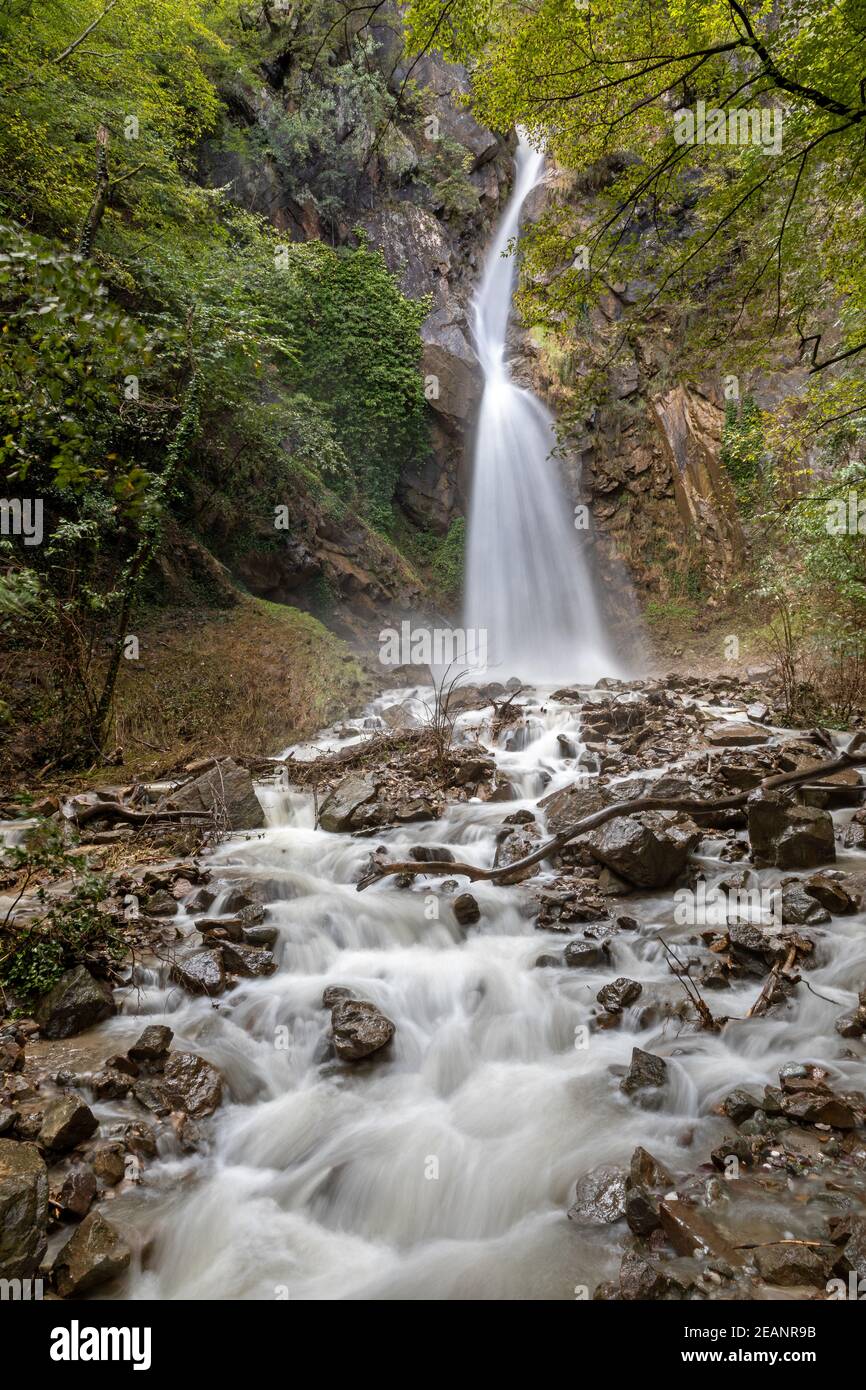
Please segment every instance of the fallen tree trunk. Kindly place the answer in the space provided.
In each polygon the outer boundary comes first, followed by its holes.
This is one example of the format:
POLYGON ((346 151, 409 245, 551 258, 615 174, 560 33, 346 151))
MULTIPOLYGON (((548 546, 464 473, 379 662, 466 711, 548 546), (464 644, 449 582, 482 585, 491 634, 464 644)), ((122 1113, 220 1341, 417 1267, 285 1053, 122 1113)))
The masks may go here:
POLYGON ((137 811, 119 802, 100 802, 84 807, 66 818, 81 826, 91 821, 100 819, 117 820, 133 825, 153 825, 160 821, 198 820, 204 823, 210 823, 213 818, 212 812, 204 810, 190 810, 154 809, 147 811, 137 811))
MULTIPOLYGON (((756 789, 713 799, 687 798, 639 797, 618 802, 588 815, 536 848, 532 853, 502 868, 485 868, 467 863, 426 861, 420 869, 418 861, 403 861, 376 866, 357 883, 357 891, 362 891, 383 877, 398 874, 425 874, 435 876, 464 876, 473 881, 491 881, 507 884, 521 875, 524 870, 560 852, 571 840, 615 818, 651 810, 671 810, 693 813, 744 808, 756 789)), ((819 774, 821 779, 849 767, 866 765, 866 752, 841 756, 831 761, 813 764, 806 768, 770 776, 758 784, 761 789, 772 790, 805 782, 819 774)))

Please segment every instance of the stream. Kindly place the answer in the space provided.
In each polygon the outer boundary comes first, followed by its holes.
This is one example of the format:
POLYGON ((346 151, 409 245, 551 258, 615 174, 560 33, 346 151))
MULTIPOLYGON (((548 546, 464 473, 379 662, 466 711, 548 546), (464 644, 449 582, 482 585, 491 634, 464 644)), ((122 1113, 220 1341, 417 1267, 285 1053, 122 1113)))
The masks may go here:
MULTIPOLYGON (((513 802, 452 804, 441 820, 358 837, 315 829, 313 797, 266 781, 258 788, 269 818, 267 831, 225 841, 208 862, 215 880, 259 879, 268 903, 267 922, 278 929, 276 974, 239 983, 218 1001, 190 997, 168 982, 165 967, 142 969, 120 1016, 106 1025, 111 1046, 129 1046, 145 1021, 169 1023, 177 1046, 200 1052, 222 1072, 230 1096, 213 1118, 208 1143, 194 1156, 165 1150, 140 1187, 127 1185, 110 1206, 138 1249, 119 1297, 173 1299, 570 1299, 616 1272, 624 1226, 581 1227, 565 1217, 576 1179, 601 1162, 626 1163, 639 1143, 676 1173, 700 1164, 730 1126, 712 1110, 734 1085, 776 1083, 780 1066, 794 1059, 826 1063, 836 1081, 856 1086, 863 1066, 833 1030, 840 1009, 851 1006, 866 974, 866 913, 833 918, 832 926, 815 931, 817 962, 808 979, 824 999, 799 986, 792 1007, 780 1015, 730 1023, 719 1036, 647 1017, 646 1006, 684 998, 659 941, 677 943, 685 956, 696 928, 675 925, 673 890, 629 894, 622 907, 640 926, 612 937, 610 962, 599 969, 535 968, 539 955, 562 946, 563 934, 538 930, 528 908, 527 885, 469 884, 482 912, 478 925, 461 930, 448 904, 464 887, 420 877, 407 889, 391 878, 358 894, 355 883, 378 843, 400 860, 414 844, 447 845, 461 859, 489 865, 503 818, 574 780, 583 759, 579 714, 541 690, 521 694, 525 747, 517 752, 492 743, 484 714, 461 715, 454 738, 484 742, 519 795, 513 802), (359 1064, 327 1057, 328 1014, 320 1000, 329 985, 345 986, 378 1005, 397 1027, 388 1049, 359 1064), (640 1108, 617 1085, 635 1045, 666 1058, 670 1077, 657 1110, 640 1108), (616 1030, 588 1032, 598 988, 620 974, 641 982, 644 993, 616 1030), (578 757, 562 757, 561 733, 575 743, 578 757)), ((772 1213, 744 1190, 731 1220, 752 1234, 772 1213)), ((708 887, 732 871, 710 838, 697 849, 708 887)), ((723 993, 724 1013, 744 1016, 760 986, 749 980, 723 993)), ((384 704, 406 702, 406 691, 393 691, 353 722, 354 738, 368 737, 384 704)), ((837 867, 863 869, 866 854, 841 851, 837 867)), ((346 738, 322 736, 319 749, 346 746, 346 738)), ((762 870, 760 884, 775 887, 779 871, 762 870)), ((409 703, 421 712, 426 692, 416 691, 409 703)), ((94 1108, 105 1121, 115 1113, 106 1102, 94 1108)))

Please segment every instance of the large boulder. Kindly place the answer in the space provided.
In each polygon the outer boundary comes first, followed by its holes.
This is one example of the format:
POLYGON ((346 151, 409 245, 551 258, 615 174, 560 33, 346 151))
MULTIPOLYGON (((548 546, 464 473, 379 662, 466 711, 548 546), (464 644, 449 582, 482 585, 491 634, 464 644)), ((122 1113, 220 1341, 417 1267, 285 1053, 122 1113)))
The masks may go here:
POLYGON ((131 1255, 129 1248, 116 1231, 105 1219, 98 1210, 94 1210, 83 1220, 55 1258, 53 1272, 56 1290, 62 1298, 77 1298, 117 1277, 129 1266, 131 1255))
POLYGON ((612 798, 595 782, 578 781, 544 797, 538 803, 539 809, 545 812, 548 830, 553 834, 558 834, 567 829, 585 816, 606 808, 612 798))
POLYGON ((753 859, 759 862, 789 869, 811 868, 835 859, 834 831, 832 818, 827 811, 815 807, 798 805, 777 792, 764 790, 753 793, 748 802, 748 832, 753 859))
POLYGON ((105 982, 96 980, 82 964, 64 973, 51 991, 40 1000, 34 1014, 44 1037, 51 1039, 60 1039, 72 1036, 96 1025, 115 1013, 116 1009, 111 990, 105 982))
POLYGON ((690 853, 701 839, 702 832, 689 817, 679 813, 647 811, 629 816, 618 816, 587 835, 588 848, 593 857, 625 881, 637 887, 658 888, 667 885, 683 871, 690 853))
POLYGON ((265 826, 264 811, 256 795, 253 782, 249 772, 229 758, 223 758, 199 776, 176 789, 160 804, 180 810, 224 813, 231 831, 258 829, 265 826))
POLYGON ((46 1248, 46 1234, 48 1214, 48 1178, 46 1165, 35 1144, 0 1139, 0 1279, 30 1278, 37 1270, 46 1248))

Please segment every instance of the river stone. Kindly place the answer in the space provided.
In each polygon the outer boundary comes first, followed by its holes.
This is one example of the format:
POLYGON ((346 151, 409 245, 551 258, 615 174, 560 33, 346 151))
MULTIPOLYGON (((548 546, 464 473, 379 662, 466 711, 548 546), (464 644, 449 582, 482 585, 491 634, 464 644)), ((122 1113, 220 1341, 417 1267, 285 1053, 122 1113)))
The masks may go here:
POLYGON ((755 1113, 761 1109, 761 1102, 749 1092, 742 1088, 737 1088, 726 1096, 722 1103, 722 1112, 737 1125, 751 1118, 755 1113))
POLYGON ((754 1253, 755 1262, 761 1276, 767 1283, 785 1287, 799 1286, 822 1287, 827 1283, 828 1271, 826 1258, 810 1247, 780 1244, 757 1248, 754 1253))
POLYGON ((168 806, 181 810, 222 813, 223 807, 230 831, 258 829, 265 826, 264 812, 255 792, 253 782, 249 772, 229 758, 223 758, 215 766, 175 790, 160 804, 160 808, 168 806))
POLYGON ((628 1071, 620 1083, 620 1089, 627 1094, 633 1094, 641 1090, 662 1088, 667 1082, 667 1063, 661 1058, 635 1047, 632 1052, 631 1062, 628 1071))
POLYGON ((75 1096, 65 1095, 53 1099, 46 1105, 38 1139, 39 1144, 43 1149, 58 1152, 65 1152, 92 1136, 98 1127, 98 1121, 88 1106, 75 1096))
POLYGON ((91 1156, 93 1171, 98 1179, 107 1186, 113 1186, 120 1182, 125 1176, 125 1151, 123 1145, 118 1141, 100 1144, 96 1147, 91 1156))
POLYGON ((320 809, 318 821, 318 827, 326 831, 341 832, 349 829, 356 812, 373 801, 377 793, 376 780, 367 774, 351 773, 339 782, 327 796, 320 809))
POLYGON ((722 747, 746 747, 766 743, 770 736, 769 731, 750 723, 730 721, 724 721, 709 726, 705 731, 706 741, 713 746, 722 747))
POLYGON ((225 989, 225 971, 221 953, 215 950, 201 949, 174 961, 171 968, 171 977, 189 992, 195 994, 217 995, 225 989))
POLYGON ((830 913, 813 897, 808 894, 800 880, 792 880, 783 884, 781 896, 782 921, 784 925, 822 925, 831 921, 830 913))
POLYGON ((634 1234, 643 1237, 647 1236, 660 1227, 659 1198, 643 1185, 628 1186, 625 1211, 627 1225, 634 1234))
POLYGON ((453 900, 452 909, 459 925, 468 926, 476 923, 480 920, 481 914, 478 902, 472 894, 466 892, 459 895, 453 900))
POLYGON ((35 1273, 45 1252, 48 1211, 48 1179, 46 1165, 35 1144, 4 1139, 0 1139, 0 1278, 27 1278, 35 1273))
POLYGON ((252 978, 264 977, 274 973, 277 964, 274 956, 270 951, 261 947, 226 941, 221 943, 220 947, 225 968, 231 973, 252 978))
POLYGON ((105 982, 96 980, 82 964, 63 974, 52 990, 39 1001, 34 1015, 44 1037, 54 1040, 70 1037, 94 1026, 114 1014, 116 1008, 111 990, 105 982))
POLYGON ((598 990, 596 1000, 609 1012, 617 1013, 631 1004, 639 997, 642 991, 642 984, 622 976, 598 990))
POLYGON ((177 901, 165 889, 160 889, 147 898, 144 907, 144 911, 148 916, 159 917, 166 917, 174 915, 178 909, 177 901))
POLYGON ((659 1206, 659 1215, 662 1228, 676 1253, 684 1256, 696 1254, 703 1256, 712 1255, 730 1259, 732 1251, 719 1232, 706 1211, 674 1199, 662 1201, 659 1206))
POLYGON ((836 859, 833 822, 829 813, 818 808, 799 806, 775 792, 763 790, 752 794, 747 807, 749 840, 753 859, 782 868, 810 868, 836 859))
POLYGON ((824 1124, 841 1130, 853 1130, 856 1125, 856 1118, 850 1106, 830 1091, 817 1089, 811 1091, 807 1090, 784 1095, 782 1099, 782 1109, 786 1118, 813 1124, 824 1124))
POLYGON ((538 803, 539 809, 545 811, 548 830, 553 834, 558 834, 571 826, 584 817, 606 808, 610 803, 612 798, 595 782, 578 781, 544 797, 538 803))
POLYGON ((626 1202, 626 1171, 613 1165, 600 1165, 583 1176, 576 1184, 574 1203, 568 1211, 568 1219, 594 1225, 614 1224, 625 1216, 626 1202))
POLYGON ((76 1163, 66 1174, 59 1193, 59 1203, 67 1213, 80 1219, 85 1217, 97 1195, 97 1181, 94 1171, 88 1164, 76 1163))
POLYGON ((105 1219, 97 1209, 88 1215, 56 1256, 53 1266, 53 1276, 58 1294, 63 1298, 76 1298, 101 1286, 120 1275, 129 1266, 131 1255, 129 1248, 116 1231, 105 1219))
POLYGON ((859 897, 855 897, 848 889, 843 882, 825 873, 812 874, 803 884, 804 891, 830 913, 838 915, 847 915, 857 912, 860 906, 859 897))
POLYGON ((637 1250, 628 1250, 622 1257, 619 1276, 621 1299, 629 1301, 666 1301, 683 1298, 685 1290, 682 1284, 656 1262, 637 1250))
POLYGON ((162 1093, 172 1109, 180 1109, 197 1118, 211 1114, 222 1102, 222 1078, 218 1070, 198 1055, 184 1052, 175 1052, 168 1059, 161 1085, 162 1093))
POLYGON ((631 1185, 663 1189, 668 1191, 674 1186, 675 1180, 671 1172, 658 1160, 642 1146, 637 1146, 631 1156, 628 1181, 631 1185))
POLYGON ((593 968, 606 965, 610 957, 610 950, 606 942, 596 943, 581 939, 576 939, 568 942, 564 951, 564 963, 571 968, 593 968))
POLYGON ((261 925, 256 925, 243 928, 243 941, 247 946, 270 947, 276 942, 279 934, 277 926, 261 925))
POLYGON ((663 887, 679 875, 684 868, 690 852, 701 839, 702 833, 691 819, 683 815, 649 811, 630 816, 619 816, 586 836, 591 855, 620 878, 633 885, 646 888, 663 887))
POLYGON ((332 1035, 336 1052, 339 1058, 352 1061, 361 1059, 380 1050, 390 1043, 395 1031, 395 1025, 370 1001, 343 998, 337 1000, 332 1008, 331 1017, 332 1035))
POLYGON ((133 1045, 128 1050, 128 1057, 134 1062, 143 1062, 152 1063, 161 1061, 168 1052, 174 1036, 172 1029, 163 1025, 148 1025, 133 1045))

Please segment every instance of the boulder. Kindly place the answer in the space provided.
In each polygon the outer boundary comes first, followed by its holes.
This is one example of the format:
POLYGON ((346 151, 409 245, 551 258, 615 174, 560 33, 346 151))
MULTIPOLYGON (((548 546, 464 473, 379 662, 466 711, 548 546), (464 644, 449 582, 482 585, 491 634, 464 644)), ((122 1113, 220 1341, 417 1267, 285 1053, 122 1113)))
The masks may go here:
POLYGON ((170 1056, 165 1068, 161 1085, 162 1092, 171 1109, 182 1110, 196 1118, 210 1115, 221 1104, 223 1091, 222 1077, 214 1067, 198 1055, 184 1052, 175 1052, 170 1056))
POLYGON ((258 829, 265 826, 264 812, 256 794, 250 773, 230 758, 223 758, 207 771, 176 789, 160 804, 160 808, 167 807, 182 810, 225 813, 229 830, 236 831, 258 829))
POLYGON ((860 907, 860 895, 850 891, 842 879, 827 873, 815 873, 803 883, 804 892, 819 903, 828 912, 838 915, 847 915, 857 912, 860 907))
POLYGON ((690 853, 700 840, 702 833, 691 819, 680 814, 649 811, 634 815, 617 817, 589 834, 587 840, 591 855, 620 878, 637 887, 653 888, 666 886, 682 872, 690 853))
POLYGON ((733 1254, 706 1211, 671 1198, 661 1202, 659 1208, 661 1226, 675 1251, 680 1255, 716 1256, 728 1259, 733 1254))
POLYGON ((359 1060, 379 1051, 389 1044, 395 1032, 395 1025, 372 1002, 344 997, 336 999, 331 1009, 331 1029, 335 1049, 340 1060, 352 1061, 359 1060))
POLYGON ((171 969, 171 978, 191 993, 196 994, 217 995, 225 989, 225 971, 221 953, 216 950, 201 949, 174 960, 171 969))
POLYGON ((34 1014, 44 1037, 54 1040, 70 1037, 94 1026, 114 1014, 116 1008, 111 990, 105 982, 96 980, 82 964, 63 974, 51 991, 40 1000, 34 1014))
POLYGON ((753 860, 783 868, 804 869, 835 860, 835 850, 833 820, 827 811, 813 807, 799 806, 776 792, 762 790, 753 793, 748 802, 748 831, 753 860))
POLYGON ((787 925, 822 925, 831 921, 830 913, 813 897, 808 894, 800 880, 793 879, 783 883, 781 897, 782 924, 787 925))
POLYGON ((52 1270, 56 1289, 61 1298, 78 1298, 117 1277, 129 1266, 131 1255, 129 1248, 116 1231, 97 1210, 93 1210, 82 1222, 56 1256, 52 1270))
POLYGON ((0 1278, 27 1278, 36 1273, 45 1251, 48 1214, 48 1179, 46 1165, 36 1146, 31 1143, 0 1139, 0 1278))
POLYGON ((38 1139, 40 1146, 45 1150, 59 1153, 68 1151, 92 1136, 98 1128, 98 1122, 89 1107, 73 1095, 64 1095, 51 1100, 45 1108, 38 1139))
POLYGON ((626 1203, 626 1171, 613 1165, 600 1165, 583 1176, 576 1184, 575 1200, 568 1212, 568 1219, 593 1225, 613 1224, 625 1217, 626 1203))
POLYGON ((377 784, 373 778, 366 774, 352 773, 342 779, 331 791, 325 799, 320 809, 318 823, 320 829, 333 832, 342 832, 351 828, 353 819, 360 808, 369 804, 375 799, 377 792, 377 784))
POLYGON ((598 943, 581 939, 575 939, 568 942, 565 948, 563 957, 565 965, 571 968, 593 968, 606 965, 610 958, 610 949, 606 942, 598 943))
POLYGON ((559 834, 584 817, 606 808, 610 804, 611 798, 597 782, 589 782, 583 780, 571 784, 541 799, 538 804, 540 810, 545 811, 547 827, 551 834, 559 834))

